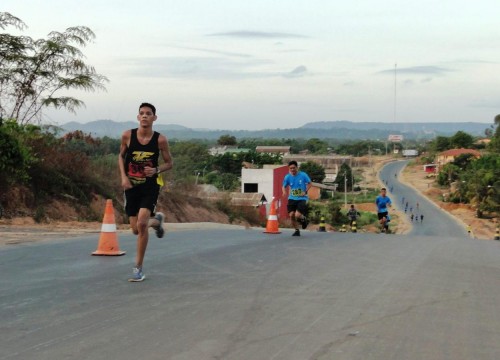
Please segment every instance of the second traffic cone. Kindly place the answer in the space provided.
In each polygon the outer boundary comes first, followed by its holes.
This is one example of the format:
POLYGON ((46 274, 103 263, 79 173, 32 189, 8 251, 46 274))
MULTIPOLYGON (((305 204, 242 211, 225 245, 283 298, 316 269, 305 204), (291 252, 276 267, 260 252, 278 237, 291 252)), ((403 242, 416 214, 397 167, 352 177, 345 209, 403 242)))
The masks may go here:
POLYGON ((320 221, 319 227, 318 231, 321 232, 326 232, 325 216, 321 216, 320 221))
POLYGON ((357 231, 357 226, 356 221, 353 221, 351 225, 351 232, 356 233, 357 231))
POLYGON ((266 226, 266 230, 263 232, 266 233, 277 234, 282 233, 279 230, 278 218, 277 217, 275 204, 275 200, 273 199, 271 203, 270 212, 266 226))
POLYGON ((101 229, 101 232, 99 240, 97 249, 91 254, 94 255, 119 256, 125 254, 125 251, 120 251, 119 249, 114 212, 113 204, 111 199, 107 199, 106 204, 105 212, 101 229))

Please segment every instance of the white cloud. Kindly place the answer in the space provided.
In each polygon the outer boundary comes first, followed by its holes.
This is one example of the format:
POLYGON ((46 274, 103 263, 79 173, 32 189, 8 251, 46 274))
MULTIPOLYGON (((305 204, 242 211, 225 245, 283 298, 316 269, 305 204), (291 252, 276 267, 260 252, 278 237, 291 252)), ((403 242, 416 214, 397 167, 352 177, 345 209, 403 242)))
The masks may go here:
POLYGON ((307 72, 307 68, 303 65, 299 65, 301 66, 298 66, 288 73, 284 74, 283 76, 287 78, 294 78, 304 76, 307 72))
POLYGON ((209 34, 206 36, 223 37, 233 37, 245 39, 260 39, 291 38, 305 38, 308 36, 297 34, 278 32, 251 31, 247 30, 242 30, 238 31, 233 31, 218 33, 209 34))

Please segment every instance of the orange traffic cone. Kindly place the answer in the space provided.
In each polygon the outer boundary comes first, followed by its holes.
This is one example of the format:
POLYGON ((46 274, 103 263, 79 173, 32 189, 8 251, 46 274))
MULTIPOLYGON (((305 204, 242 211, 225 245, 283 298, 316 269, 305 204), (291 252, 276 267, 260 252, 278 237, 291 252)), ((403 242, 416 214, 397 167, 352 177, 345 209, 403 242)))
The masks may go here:
POLYGON ((104 216, 97 250, 92 253, 92 255, 98 255, 117 256, 124 255, 125 251, 119 251, 118 239, 116 231, 116 227, 113 204, 111 199, 107 199, 106 204, 105 212, 104 216))
POLYGON ((264 233, 268 233, 277 234, 281 233, 279 230, 278 218, 277 217, 275 204, 275 200, 273 199, 271 203, 270 212, 266 226, 266 231, 264 231, 264 233))

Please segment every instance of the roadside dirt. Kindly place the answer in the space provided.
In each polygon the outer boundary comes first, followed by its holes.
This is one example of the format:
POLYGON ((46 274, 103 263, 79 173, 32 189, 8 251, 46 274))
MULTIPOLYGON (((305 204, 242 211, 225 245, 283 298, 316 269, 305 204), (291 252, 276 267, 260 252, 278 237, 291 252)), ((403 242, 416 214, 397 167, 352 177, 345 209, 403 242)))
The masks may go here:
MULTIPOLYGON (((12 245, 34 241, 32 235, 36 234, 37 242, 56 238, 73 237, 86 234, 96 233, 96 246, 103 221, 79 221, 80 216, 77 210, 64 201, 53 200, 45 209, 43 222, 38 223, 30 216, 19 216, 8 219, 4 218, 0 219, 0 245, 12 245)), ((203 205, 201 199, 190 197, 171 196, 162 193, 157 210, 164 212, 167 232, 183 228, 197 228, 202 224, 215 223, 222 227, 230 225, 227 215, 211 207, 203 205)), ((115 214, 115 221, 118 233, 130 233, 130 228, 123 215, 122 211, 116 209, 121 208, 123 203, 114 204, 115 214)), ((104 214, 106 199, 95 196, 87 211, 95 213, 95 217, 102 218, 104 214)), ((18 202, 17 211, 29 214, 30 210, 23 202, 18 202)), ((235 222, 233 226, 248 226, 247 224, 235 222)))
POLYGON ((440 189, 433 178, 426 177, 427 174, 423 171, 423 166, 415 163, 406 167, 402 174, 401 180, 414 188, 424 195, 438 206, 460 220, 466 228, 470 226, 472 230, 472 237, 483 240, 493 240, 495 235, 498 222, 498 218, 488 219, 477 219, 475 210, 469 204, 457 204, 442 201, 443 195, 449 191, 446 189, 440 189))

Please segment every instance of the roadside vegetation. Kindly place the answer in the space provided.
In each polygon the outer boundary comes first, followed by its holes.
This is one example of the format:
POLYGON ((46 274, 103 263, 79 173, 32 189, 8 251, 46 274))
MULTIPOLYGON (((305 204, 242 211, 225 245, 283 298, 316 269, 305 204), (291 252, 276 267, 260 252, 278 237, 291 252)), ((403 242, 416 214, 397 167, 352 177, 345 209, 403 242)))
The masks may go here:
POLYGON ((436 182, 442 189, 449 189, 448 196, 442 200, 450 202, 469 204, 475 208, 477 218, 497 218, 500 212, 500 115, 496 115, 493 124, 485 130, 485 138, 489 141, 478 143, 476 139, 463 131, 459 131, 451 137, 439 136, 424 146, 425 155, 419 159, 420 164, 431 163, 440 152, 452 149, 475 149, 481 152, 481 156, 477 158, 470 154, 463 154, 456 157, 453 161, 442 166, 436 176, 436 182))

